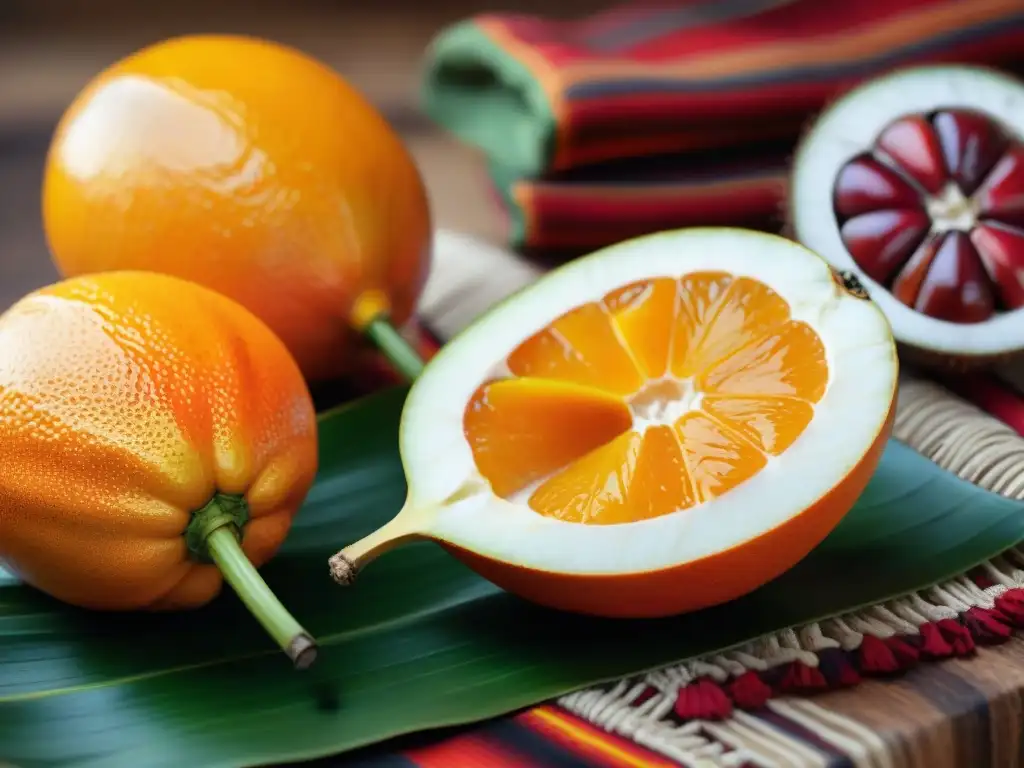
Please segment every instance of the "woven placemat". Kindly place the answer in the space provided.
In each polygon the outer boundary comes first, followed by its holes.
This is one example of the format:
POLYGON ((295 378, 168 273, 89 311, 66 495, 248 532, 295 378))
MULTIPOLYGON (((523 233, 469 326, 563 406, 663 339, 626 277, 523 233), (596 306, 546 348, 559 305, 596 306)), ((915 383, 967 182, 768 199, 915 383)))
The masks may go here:
MULTIPOLYGON (((1008 642, 1024 622, 1024 550, 1011 550, 978 569, 938 585, 845 615, 766 636, 737 649, 561 697, 555 703, 592 724, 686 765, 718 766, 849 765, 883 766, 1018 765, 1024 672, 1010 673, 1001 668, 1019 669, 1024 643, 1015 640, 998 655, 986 654, 986 647, 1008 642), (1010 713, 1002 727, 994 730, 992 707, 1001 703, 1010 713), (985 709, 986 715, 953 729, 950 724, 985 709), (973 756, 1006 754, 1006 760, 980 763, 973 756), (972 742, 970 756, 962 760, 964 737, 972 742), (986 684, 972 680, 976 673, 986 684)), ((894 437, 959 477, 1007 497, 1024 499, 1024 440, 1015 431, 932 380, 912 371, 902 373, 894 437)), ((539 277, 543 269, 509 252, 463 234, 442 230, 437 234, 434 267, 420 306, 420 319, 445 341, 485 310, 539 277)))

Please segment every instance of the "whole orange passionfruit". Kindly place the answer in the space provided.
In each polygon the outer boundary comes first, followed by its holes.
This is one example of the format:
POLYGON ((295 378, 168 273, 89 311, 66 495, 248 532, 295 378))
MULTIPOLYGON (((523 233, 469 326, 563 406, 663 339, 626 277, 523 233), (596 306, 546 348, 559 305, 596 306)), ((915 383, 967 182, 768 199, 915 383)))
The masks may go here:
POLYGON ((97 75, 72 102, 57 127, 46 163, 43 193, 43 221, 52 257, 64 277, 120 269, 143 269, 185 277, 234 298, 265 321, 284 341, 309 381, 350 372, 370 349, 358 346, 350 318, 360 295, 386 296, 390 320, 400 325, 411 315, 429 267, 431 224, 425 186, 410 153, 382 115, 339 75, 315 59, 286 46, 247 37, 202 35, 169 39, 128 56, 97 75))
POLYGON ((278 643, 302 667, 315 656, 315 644, 254 570, 276 555, 316 475, 318 458, 315 410, 302 374, 282 343, 259 319, 229 298, 194 283, 152 272, 110 272, 68 279, 28 294, 0 316, 0 441, 4 465, 0 477, 0 563, 29 584, 66 603, 97 610, 179 610, 200 607, 215 598, 226 579, 278 643))

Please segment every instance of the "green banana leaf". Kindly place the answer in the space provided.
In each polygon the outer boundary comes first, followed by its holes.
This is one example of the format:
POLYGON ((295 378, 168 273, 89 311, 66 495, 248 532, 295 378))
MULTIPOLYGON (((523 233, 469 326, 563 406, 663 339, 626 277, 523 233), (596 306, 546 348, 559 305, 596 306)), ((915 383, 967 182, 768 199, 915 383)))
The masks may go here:
POLYGON ((321 422, 321 474, 280 556, 263 570, 270 585, 323 645, 316 667, 298 674, 229 592, 200 612, 170 615, 99 615, 63 606, 5 576, 0 577, 0 761, 24 768, 119 768, 239 766, 285 762, 338 753, 403 733, 492 717, 592 684, 731 646, 774 630, 848 610, 936 582, 981 562, 1024 538, 1023 505, 982 490, 947 473, 906 446, 892 440, 868 489, 835 533, 793 570, 742 600, 693 614, 660 621, 599 620, 545 610, 497 590, 428 542, 391 552, 367 568, 353 587, 339 588, 328 577, 326 560, 339 546, 357 539, 392 516, 403 500, 403 474, 396 448, 400 413, 406 389, 392 390, 324 415, 321 422))

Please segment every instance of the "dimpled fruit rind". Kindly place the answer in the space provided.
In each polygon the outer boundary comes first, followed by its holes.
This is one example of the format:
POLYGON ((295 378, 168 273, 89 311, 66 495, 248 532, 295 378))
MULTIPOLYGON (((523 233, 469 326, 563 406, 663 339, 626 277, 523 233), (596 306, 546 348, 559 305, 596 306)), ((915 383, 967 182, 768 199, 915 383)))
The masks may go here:
POLYGON ((0 561, 28 583, 67 603, 102 610, 193 608, 209 601, 222 589, 220 569, 193 556, 185 535, 194 515, 219 495, 241 498, 247 509, 239 543, 252 564, 259 566, 274 556, 317 472, 316 414, 300 371, 279 338, 240 305, 204 287, 156 273, 117 272, 69 279, 29 294, 0 316, 0 442, 3 446, 3 471, 0 475, 0 561))

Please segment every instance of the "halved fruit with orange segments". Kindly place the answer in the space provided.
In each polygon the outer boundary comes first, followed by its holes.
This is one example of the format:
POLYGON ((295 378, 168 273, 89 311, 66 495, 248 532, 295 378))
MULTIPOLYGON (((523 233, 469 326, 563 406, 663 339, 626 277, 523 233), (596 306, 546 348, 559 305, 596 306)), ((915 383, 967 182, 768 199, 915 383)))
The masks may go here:
POLYGON ((1024 83, 999 72, 969 65, 918 66, 893 72, 858 86, 831 105, 816 121, 796 151, 791 189, 790 212, 794 236, 839 269, 855 272, 890 320, 896 339, 922 361, 968 368, 1024 352, 1024 145, 1024 83))
POLYGON ((660 616, 720 603, 750 591, 794 565, 828 534, 851 507, 873 472, 892 427, 898 370, 894 340, 882 312, 813 253, 784 238, 737 229, 694 229, 653 235, 623 243, 561 267, 485 314, 441 351, 410 390, 401 422, 400 446, 409 487, 407 504, 390 523, 331 558, 332 575, 347 584, 366 563, 393 546, 416 539, 433 539, 486 578, 533 601, 558 608, 607 616, 660 616))

